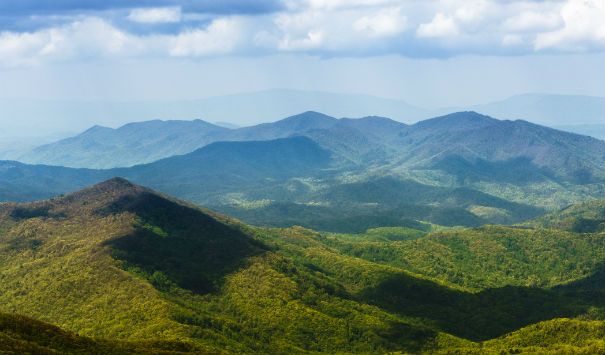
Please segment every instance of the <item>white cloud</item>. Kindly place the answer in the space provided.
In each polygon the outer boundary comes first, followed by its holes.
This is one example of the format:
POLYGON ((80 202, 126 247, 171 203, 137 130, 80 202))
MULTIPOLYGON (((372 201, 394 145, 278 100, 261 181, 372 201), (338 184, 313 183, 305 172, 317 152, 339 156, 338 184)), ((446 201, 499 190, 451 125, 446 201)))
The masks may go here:
POLYGON ((534 43, 535 50, 547 49, 579 52, 593 49, 597 49, 601 50, 605 49, 605 1, 601 0, 569 0, 561 10, 560 16, 563 18, 564 24, 562 28, 552 31, 538 34, 534 43))
POLYGON ((358 31, 366 31, 377 36, 390 36, 398 34, 402 32, 406 29, 407 19, 401 12, 401 8, 397 7, 398 8, 390 8, 382 10, 375 14, 367 16, 363 16, 354 22, 353 27, 358 31))
POLYGON ((0 32, 0 66, 29 65, 60 61, 98 59, 160 57, 201 57, 225 55, 271 54, 283 52, 302 52, 313 55, 332 56, 391 54, 426 57, 439 57, 463 54, 489 54, 568 53, 591 51, 603 51, 605 47, 605 0, 575 0, 541 1, 519 0, 505 1, 469 0, 445 0, 405 2, 393 0, 309 0, 289 2, 285 11, 261 15, 220 16, 207 14, 201 17, 181 12, 180 8, 133 9, 128 16, 130 20, 149 23, 185 21, 179 32, 136 34, 128 30, 128 24, 118 20, 114 24, 107 18, 77 16, 51 22, 63 24, 26 32, 0 32))
POLYGON ((234 17, 232 18, 220 18, 212 22, 207 28, 191 30, 181 33, 172 38, 168 38, 171 43, 169 53, 172 56, 181 57, 194 56, 194 57, 225 54, 230 53, 237 49, 237 46, 243 42, 245 30, 245 25, 242 20, 234 17))
POLYGON ((441 37, 445 37, 456 36, 459 31, 458 26, 453 18, 442 13, 437 13, 434 17, 431 22, 421 24, 418 28, 416 32, 417 36, 422 38, 441 37))
POLYGON ((524 32, 547 31, 553 30, 559 27, 563 24, 563 20, 559 13, 548 13, 532 11, 525 12, 522 12, 505 20, 503 26, 504 30, 516 32, 524 32))
MULTIPOLYGON (((388 6, 402 2, 395 0, 308 0, 305 5, 313 9, 333 10, 340 9, 347 9, 359 7, 365 7, 388 6)), ((291 7, 296 7, 296 5, 291 4, 291 7)))
POLYGON ((131 10, 127 18, 133 22, 146 23, 173 23, 181 21, 181 7, 161 7, 159 8, 139 8, 131 10))
POLYGON ((489 11, 493 4, 485 0, 468 0, 463 2, 456 2, 455 10, 453 12, 456 19, 462 22, 470 23, 484 21, 486 17, 486 13, 489 11))
POLYGON ((407 21, 400 7, 373 7, 365 9, 350 8, 335 10, 325 10, 309 9, 292 13, 288 12, 278 14, 271 23, 260 24, 263 26, 262 35, 255 38, 265 44, 274 43, 278 51, 308 51, 321 54, 362 53, 379 48, 391 38, 401 34, 405 31, 407 21))
POLYGON ((0 34, 0 56, 2 63, 9 66, 37 64, 44 61, 58 61, 76 58, 90 58, 109 57, 134 54, 145 48, 144 43, 138 38, 119 30, 99 18, 85 18, 60 27, 51 28, 29 33, 21 33, 5 32, 0 34))

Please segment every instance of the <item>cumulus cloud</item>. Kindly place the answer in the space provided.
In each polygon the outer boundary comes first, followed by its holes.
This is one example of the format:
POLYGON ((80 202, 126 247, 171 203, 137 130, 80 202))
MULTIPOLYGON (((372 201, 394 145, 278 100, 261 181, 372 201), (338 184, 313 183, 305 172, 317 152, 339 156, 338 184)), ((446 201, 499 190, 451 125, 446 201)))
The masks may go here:
MULTIPOLYGON (((392 0, 308 0, 305 2, 303 2, 303 6, 307 6, 311 8, 318 9, 326 9, 330 10, 350 8, 383 6, 392 5, 400 3, 400 1, 392 0)), ((290 7, 294 6, 293 3, 290 3, 290 7)))
POLYGON ((563 23, 563 20, 560 14, 556 12, 548 13, 544 13, 532 11, 525 11, 527 12, 522 12, 505 20, 502 28, 507 31, 518 32, 550 31, 561 27, 563 23))
POLYGON ((132 9, 128 15, 128 19, 135 22, 144 23, 170 23, 179 22, 181 18, 181 11, 180 7, 164 7, 160 8, 142 8, 132 9))
POLYGON ((221 18, 212 22, 207 28, 203 29, 188 30, 173 37, 168 37, 169 47, 169 54, 176 57, 203 56, 211 56, 230 53, 236 49, 238 45, 244 42, 246 30, 243 21, 236 18, 221 18))
POLYGON ((535 40, 534 45, 536 50, 549 49, 554 50, 577 51, 586 51, 592 49, 605 49, 605 1, 601 0, 569 0, 562 9, 560 14, 564 23, 562 27, 553 31, 538 34, 535 40))
POLYGON ((124 32, 116 28, 99 18, 85 18, 60 27, 45 29, 29 33, 18 33, 8 32, 0 33, 0 57, 4 66, 10 66, 39 64, 44 61, 59 61, 77 58, 85 59, 133 55, 139 54, 146 44, 141 39, 124 32))
MULTIPOLYGON (((547 1, 516 0, 510 1, 467 0, 403 1, 389 0, 281 0, 265 0, 273 12, 251 13, 238 12, 236 0, 226 1, 222 6, 232 5, 231 14, 194 16, 189 2, 169 0, 158 3, 171 5, 157 8, 143 7, 88 14, 79 12, 77 17, 67 17, 62 23, 54 17, 47 27, 39 26, 30 30, 0 32, 0 65, 30 65, 63 60, 162 57, 190 58, 225 55, 257 55, 287 52, 301 52, 312 55, 333 56, 392 54, 420 57, 438 57, 468 54, 485 54, 572 53, 603 50, 605 46, 605 0, 569 0, 547 1), (139 23, 145 24, 143 34, 139 23)), ((43 16, 57 16, 52 13, 43 16)))
POLYGON ((355 21, 353 25, 353 28, 358 31, 365 31, 378 36, 390 36, 398 34, 405 30, 407 22, 407 18, 402 13, 402 9, 399 7, 379 11, 378 13, 366 16, 363 16, 355 21))
POLYGON ((416 34, 420 37, 440 37, 455 36, 459 34, 458 26, 453 18, 442 13, 437 13, 431 22, 422 24, 417 28, 416 34))

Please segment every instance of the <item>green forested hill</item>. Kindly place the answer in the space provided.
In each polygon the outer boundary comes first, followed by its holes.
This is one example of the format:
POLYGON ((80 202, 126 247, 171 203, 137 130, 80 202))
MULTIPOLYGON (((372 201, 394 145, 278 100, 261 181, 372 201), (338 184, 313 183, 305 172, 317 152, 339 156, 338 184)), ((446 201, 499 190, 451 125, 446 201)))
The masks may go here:
POLYGON ((94 354, 112 355, 141 354, 162 354, 171 355, 192 353, 205 354, 205 352, 188 343, 173 341, 135 341, 95 340, 64 331, 55 326, 25 317, 0 313, 0 353, 5 354, 94 354))
POLYGON ((327 235, 328 244, 349 255, 384 264, 403 268, 425 275, 442 279, 448 282, 473 289, 483 289, 510 286, 530 286, 549 287, 587 276, 597 268, 605 257, 605 234, 580 234, 553 230, 516 228, 497 226, 487 226, 479 228, 447 230, 434 232, 421 238, 398 240, 377 240, 371 235, 327 235))
POLYGON ((605 200, 593 200, 587 202, 571 205, 559 211, 552 212, 534 220, 526 222, 525 225, 529 226, 555 229, 559 229, 576 232, 605 232, 605 200))
POLYGON ((378 349, 421 348, 439 333, 409 319, 395 316, 376 307, 357 302, 351 298, 340 283, 274 251, 261 238, 265 233, 223 219, 218 220, 203 212, 170 200, 121 180, 116 179, 59 199, 23 205, 2 205, 2 220, 0 286, 1 310, 41 319, 86 336, 135 340, 188 340, 205 349, 223 350, 236 353, 274 351, 290 352, 315 351, 372 351, 378 349))
POLYGON ((362 235, 323 234, 299 227, 269 229, 249 227, 231 219, 193 207, 120 179, 114 179, 64 197, 33 203, 0 205, 0 312, 33 317, 86 337, 126 340, 130 342, 160 341, 184 351, 235 353, 424 353, 520 349, 557 350, 556 346, 584 351, 602 349, 602 330, 605 311, 603 234, 495 227, 447 230, 422 224, 422 230, 407 228, 379 228, 362 235))

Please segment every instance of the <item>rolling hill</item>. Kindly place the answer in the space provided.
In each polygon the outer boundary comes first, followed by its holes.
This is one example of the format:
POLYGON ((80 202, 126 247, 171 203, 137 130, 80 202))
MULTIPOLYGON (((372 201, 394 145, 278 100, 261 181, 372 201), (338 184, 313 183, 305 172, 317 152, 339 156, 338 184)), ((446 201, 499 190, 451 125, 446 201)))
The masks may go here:
MULTIPOLYGON (((408 226, 417 228, 421 225, 420 221, 447 226, 478 226, 488 223, 511 224, 543 214, 544 210, 528 205, 511 202, 472 189, 439 187, 422 184, 412 180, 402 180, 392 176, 380 176, 357 182, 345 183, 333 183, 329 187, 315 191, 303 190, 299 192, 297 198, 286 201, 265 201, 257 205, 240 203, 237 200, 220 204, 215 202, 210 204, 213 209, 234 216, 254 225, 281 227, 299 225, 317 230, 339 232, 362 232, 369 228, 385 226, 408 226)), ((250 199, 258 199, 276 196, 264 191, 251 191, 250 199)))
POLYGON ((67 192, 71 192, 88 185, 116 176, 124 176, 159 188, 170 189, 172 193, 187 194, 191 200, 196 194, 202 195, 216 189, 217 193, 223 190, 236 189, 269 181, 277 181, 297 176, 311 176, 328 167, 331 161, 330 153, 320 147, 316 143, 305 137, 292 137, 291 138, 266 141, 226 142, 216 142, 190 153, 160 160, 153 163, 140 165, 131 168, 111 169, 78 169, 55 166, 39 165, 30 165, 12 161, 0 161, 0 183, 5 188, 0 190, 0 199, 7 201, 24 201, 50 197, 67 192))
POLYGON ((131 168, 110 170, 111 174, 125 177, 160 190, 198 203, 220 198, 226 193, 234 193, 262 188, 266 188, 267 184, 278 185, 286 180, 299 177, 312 178, 318 176, 328 176, 332 161, 331 153, 306 137, 292 137, 265 141, 217 142, 185 155, 168 158, 149 164, 136 166, 131 168))
POLYGON ((22 156, 19 160, 27 163, 53 165, 81 168, 110 168, 118 166, 128 166, 151 162, 170 156, 188 153, 214 141, 213 136, 229 129, 200 120, 186 121, 165 121, 156 120, 137 123, 130 123, 115 129, 99 126, 95 126, 76 136, 38 147, 22 156))
POLYGON ((603 349, 603 262, 604 234, 496 226, 433 232, 409 229, 381 229, 366 235, 345 235, 316 232, 299 227, 279 229, 255 228, 116 178, 62 197, 24 204, 10 203, 0 204, 0 312, 21 314, 54 324, 78 336, 38 322, 14 316, 4 316, 0 322, 0 337, 18 340, 20 345, 60 349, 114 346, 126 348, 205 353, 401 353, 496 352, 513 349, 536 352, 574 347, 578 352, 603 349), (47 329, 46 333, 33 336, 31 329, 47 329), (85 337, 110 339, 91 341, 85 337), (427 254, 427 248, 438 252, 427 254))
POLYGON ((568 206, 562 210, 551 212, 534 220, 529 221, 523 224, 524 225, 535 227, 550 228, 576 232, 601 232, 605 231, 605 200, 593 200, 568 206))
POLYGON ((58 354, 103 354, 112 355, 141 354, 163 354, 167 355, 188 354, 205 354, 206 352, 190 344, 174 341, 136 341, 130 342, 87 338, 61 329, 55 326, 26 317, 7 314, 0 314, 0 351, 4 354, 39 354, 43 355, 58 354))

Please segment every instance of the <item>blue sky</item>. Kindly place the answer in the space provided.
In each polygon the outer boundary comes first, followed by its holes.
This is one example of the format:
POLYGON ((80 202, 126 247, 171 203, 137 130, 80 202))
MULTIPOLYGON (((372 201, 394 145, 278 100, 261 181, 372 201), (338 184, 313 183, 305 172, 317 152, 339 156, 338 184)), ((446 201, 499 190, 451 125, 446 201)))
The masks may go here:
POLYGON ((403 99, 422 106, 452 106, 486 102, 525 92, 604 95, 605 0, 516 1, 459 0, 409 1, 379 0, 222 0, 134 0, 130 1, 18 0, 0 2, 0 98, 24 97, 50 99, 147 100, 191 99, 247 91, 282 88, 360 93, 403 99))

